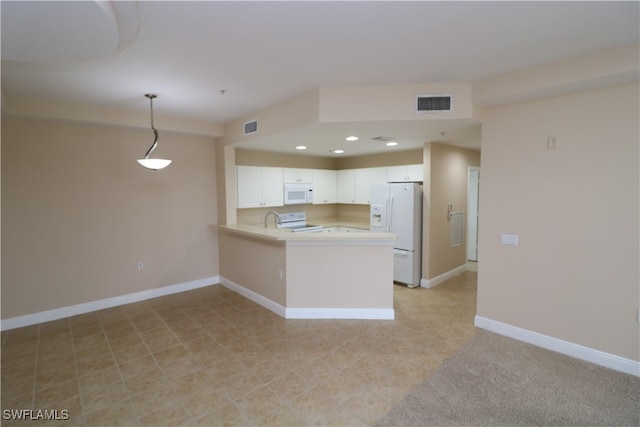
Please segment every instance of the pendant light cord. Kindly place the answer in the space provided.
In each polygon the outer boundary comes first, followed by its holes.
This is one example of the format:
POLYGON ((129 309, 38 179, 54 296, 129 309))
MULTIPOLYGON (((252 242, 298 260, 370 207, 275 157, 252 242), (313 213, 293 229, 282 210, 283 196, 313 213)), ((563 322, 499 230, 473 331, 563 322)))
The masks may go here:
POLYGON ((146 94, 144 95, 150 99, 150 107, 151 129, 153 130, 154 134, 154 142, 145 155, 144 159, 148 159, 150 154, 154 151, 158 144, 158 138, 159 140, 158 132, 155 128, 154 126, 153 115, 153 99, 157 96, 153 94, 146 94))

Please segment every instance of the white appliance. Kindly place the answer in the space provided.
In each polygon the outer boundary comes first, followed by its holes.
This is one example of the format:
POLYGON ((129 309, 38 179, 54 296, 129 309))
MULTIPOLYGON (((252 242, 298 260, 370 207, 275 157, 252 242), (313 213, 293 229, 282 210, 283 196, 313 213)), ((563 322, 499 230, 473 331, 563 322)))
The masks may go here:
POLYGON ((422 186, 418 183, 388 183, 371 185, 370 202, 370 231, 375 232, 394 232, 398 237, 394 245, 394 281, 406 284, 410 287, 416 287, 420 285, 421 273, 422 199, 422 186))
POLYGON ((283 228, 288 229, 294 232, 320 232, 323 230, 323 226, 319 225, 312 225, 306 223, 306 216, 305 212, 294 212, 292 213, 284 213, 278 215, 279 220, 278 224, 278 228, 283 228))
POLYGON ((284 183, 284 205, 294 204, 298 204, 313 203, 313 184, 309 183, 284 183))

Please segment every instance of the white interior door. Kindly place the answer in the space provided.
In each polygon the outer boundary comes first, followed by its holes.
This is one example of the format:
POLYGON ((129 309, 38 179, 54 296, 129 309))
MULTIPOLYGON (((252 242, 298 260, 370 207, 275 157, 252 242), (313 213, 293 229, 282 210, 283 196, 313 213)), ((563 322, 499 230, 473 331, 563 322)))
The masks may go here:
POLYGON ((480 167, 469 167, 468 174, 468 199, 467 238, 467 260, 472 261, 477 261, 478 237, 478 218, 479 196, 480 167))

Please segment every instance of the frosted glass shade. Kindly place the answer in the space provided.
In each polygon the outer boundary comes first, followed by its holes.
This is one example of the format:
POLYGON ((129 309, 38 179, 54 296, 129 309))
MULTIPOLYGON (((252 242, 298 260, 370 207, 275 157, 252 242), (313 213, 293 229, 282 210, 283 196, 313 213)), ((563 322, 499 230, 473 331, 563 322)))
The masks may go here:
POLYGON ((164 159, 150 158, 148 159, 138 159, 137 162, 141 165, 149 169, 156 170, 162 169, 168 166, 172 161, 167 159, 164 159))

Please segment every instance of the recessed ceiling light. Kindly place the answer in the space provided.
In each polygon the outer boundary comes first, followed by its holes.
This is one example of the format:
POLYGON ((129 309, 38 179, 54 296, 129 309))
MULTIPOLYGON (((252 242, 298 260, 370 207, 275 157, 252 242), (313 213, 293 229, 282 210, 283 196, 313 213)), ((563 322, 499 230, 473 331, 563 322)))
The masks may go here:
POLYGON ((398 143, 394 141, 390 141, 386 143, 386 146, 397 146, 398 144, 398 143))
POLYGON ((294 147, 298 150, 306 150, 307 148, 307 146, 301 145, 294 147))
POLYGON ((340 149, 335 149, 337 150, 333 150, 333 153, 337 154, 341 154, 344 153, 344 150, 340 149))
POLYGON ((357 141, 359 138, 356 136, 350 136, 345 139, 348 141, 357 141))

